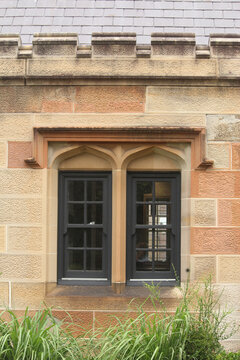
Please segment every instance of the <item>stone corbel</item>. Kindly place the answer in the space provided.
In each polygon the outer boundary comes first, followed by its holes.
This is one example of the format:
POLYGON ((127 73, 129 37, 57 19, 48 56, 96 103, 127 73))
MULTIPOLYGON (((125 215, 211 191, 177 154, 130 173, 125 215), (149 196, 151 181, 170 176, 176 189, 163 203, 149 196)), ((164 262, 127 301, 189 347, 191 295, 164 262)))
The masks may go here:
POLYGON ((44 128, 34 128, 33 151, 33 156, 24 161, 32 168, 48 168, 48 142, 64 142, 84 144, 117 143, 124 143, 147 144, 149 145, 160 144, 175 142, 180 143, 191 143, 191 169, 205 169, 213 165, 213 161, 205 159, 205 128, 174 127, 147 127, 125 128, 50 128, 52 127, 44 128))

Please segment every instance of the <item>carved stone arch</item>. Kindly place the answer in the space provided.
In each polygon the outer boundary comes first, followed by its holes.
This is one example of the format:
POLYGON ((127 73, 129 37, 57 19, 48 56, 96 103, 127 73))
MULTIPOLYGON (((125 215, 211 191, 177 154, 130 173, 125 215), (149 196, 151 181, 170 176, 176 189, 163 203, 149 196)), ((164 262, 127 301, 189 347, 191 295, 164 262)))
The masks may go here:
POLYGON ((164 144, 160 145, 148 146, 143 146, 132 149, 130 151, 126 152, 124 158, 122 162, 122 169, 127 170, 130 164, 135 160, 141 159, 148 156, 156 154, 160 156, 169 160, 170 159, 176 163, 177 165, 178 163, 177 169, 181 169, 186 166, 185 156, 184 152, 181 150, 176 148, 170 147, 164 144))
POLYGON ((64 161, 82 154, 89 154, 95 156, 96 158, 100 158, 105 160, 109 165, 109 169, 113 169, 116 168, 116 161, 114 157, 114 155, 110 150, 100 146, 91 145, 83 144, 85 145, 81 145, 77 144, 79 145, 71 145, 67 147, 64 147, 54 153, 54 155, 49 164, 50 169, 51 168, 55 168, 55 169, 59 168, 60 164, 64 161))

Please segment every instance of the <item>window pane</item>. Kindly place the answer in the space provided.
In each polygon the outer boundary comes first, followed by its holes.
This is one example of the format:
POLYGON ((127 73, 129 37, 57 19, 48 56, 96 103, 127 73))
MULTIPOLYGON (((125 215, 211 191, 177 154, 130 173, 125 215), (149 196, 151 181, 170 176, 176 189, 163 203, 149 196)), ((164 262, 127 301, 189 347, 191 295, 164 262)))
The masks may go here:
POLYGON ((86 251, 87 255, 87 264, 86 269, 89 270, 102 270, 102 251, 100 250, 88 250, 86 251))
POLYGON ((155 229, 154 237, 155 241, 155 249, 168 248, 172 247, 171 246, 171 235, 170 230, 163 230, 155 229))
POLYGON ((171 263, 171 255, 169 251, 156 251, 155 254, 155 271, 170 271, 171 263))
POLYGON ((84 199, 84 182, 82 181, 73 180, 69 180, 68 183, 68 200, 73 201, 83 201, 84 199))
POLYGON ((171 197, 171 186, 170 182, 160 182, 156 181, 155 184, 155 197, 156 201, 170 201, 171 197))
POLYGON ((69 250, 69 270, 83 270, 83 251, 81 250, 69 250))
POLYGON ((92 225, 97 224, 102 224, 102 204, 88 204, 87 207, 87 223, 92 225))
POLYGON ((137 250, 136 253, 136 271, 152 271, 152 253, 151 251, 137 250))
POLYGON ((136 199, 137 197, 137 201, 152 201, 152 182, 150 181, 137 181, 136 184, 136 188, 137 194, 136 199))
POLYGON ((103 182, 101 181, 88 181, 87 186, 87 200, 90 201, 102 201, 103 199, 103 182))
POLYGON ((83 247, 84 245, 84 230, 80 229, 68 229, 68 246, 71 247, 83 247))
POLYGON ((84 205, 82 204, 68 204, 68 208, 69 212, 68 216, 68 220, 70 224, 83 224, 84 222, 84 205))
POLYGON ((102 247, 102 237, 103 233, 102 229, 88 229, 87 231, 86 229, 87 239, 87 247, 102 247))
POLYGON ((137 209, 137 224, 153 225, 152 224, 152 205, 142 205, 138 204, 140 205, 135 205, 137 206, 136 211, 137 209))
POLYGON ((159 205, 155 205, 155 225, 166 225, 171 223, 170 214, 170 205, 163 205, 157 204, 159 205))
POLYGON ((136 229, 136 248, 152 248, 152 229, 136 229))

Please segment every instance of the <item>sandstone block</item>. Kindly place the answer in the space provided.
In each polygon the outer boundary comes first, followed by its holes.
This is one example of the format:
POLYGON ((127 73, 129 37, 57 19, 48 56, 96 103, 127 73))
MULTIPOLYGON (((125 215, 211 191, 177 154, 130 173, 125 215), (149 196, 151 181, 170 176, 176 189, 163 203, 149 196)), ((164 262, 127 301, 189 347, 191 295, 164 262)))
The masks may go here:
POLYGON ((1 87, 0 110, 1 113, 5 113, 34 112, 41 112, 42 96, 42 87, 36 86, 37 87, 31 86, 10 86, 6 87, 1 87))
POLYGON ((219 198, 229 198, 240 197, 240 173, 231 171, 206 171, 204 172, 200 171, 196 171, 192 173, 192 197, 219 198))
POLYGON ((219 62, 219 73, 221 77, 231 77, 229 78, 239 77, 240 75, 240 68, 239 70, 240 63, 240 59, 219 59, 218 64, 219 62))
POLYGON ((24 160, 31 157, 32 155, 32 144, 31 142, 13 141, 15 142, 9 141, 8 144, 8 167, 11 168, 29 168, 27 164, 26 164, 24 160))
POLYGON ((26 309, 27 306, 30 309, 37 309, 43 304, 45 293, 45 284, 43 283, 12 283, 12 304, 13 308, 20 310, 22 309, 26 309))
POLYGON ((5 232, 6 234, 5 226, 0 226, 0 252, 5 252, 5 242, 6 244, 5 235, 6 237, 5 232))
POLYGON ((33 115, 29 114, 0 114, 0 139, 25 141, 29 141, 32 140, 33 135, 32 126, 32 119, 33 115))
POLYGON ((208 141, 240 141, 240 116, 238 115, 208 115, 207 118, 207 137, 208 141))
POLYGON ((208 159, 214 160, 214 168, 223 168, 227 169, 229 168, 230 150, 230 145, 228 144, 208 144, 207 147, 207 155, 208 159))
POLYGON ((2 167, 6 167, 7 159, 7 146, 5 142, 0 142, 0 168, 2 167))
POLYGON ((195 53, 195 49, 196 43, 195 38, 195 34, 186 33, 182 34, 180 33, 153 33, 151 36, 151 41, 153 56, 181 56, 194 57, 195 53))
POLYGON ((226 306, 227 303, 228 310, 229 309, 233 309, 237 311, 240 311, 240 301, 239 303, 240 295, 240 284, 218 284, 213 287, 218 295, 221 295, 220 302, 221 306, 226 306))
POLYGON ((240 169, 240 144, 238 143, 234 144, 232 144, 232 168, 238 170, 240 169))
POLYGON ((8 229, 8 250, 11 252, 15 251, 30 252, 41 251, 43 246, 42 241, 42 231, 41 227, 29 227, 9 226, 8 229))
POLYGON ((37 255, 28 255, 4 254, 0 254, 0 268, 2 272, 2 279, 10 280, 19 279, 33 279, 40 280, 42 276, 42 257, 37 255))
POLYGON ((9 283, 7 282, 1 282, 0 285, 0 307, 4 309, 7 307, 8 307, 9 303, 8 305, 9 299, 9 283))
POLYGON ((42 33, 40 34, 34 34, 33 41, 32 40, 33 46, 33 56, 40 57, 51 56, 74 57, 76 56, 78 40, 78 35, 71 33, 65 34, 61 33, 57 34, 46 34, 42 33))
POLYGON ((76 96, 76 100, 75 111, 78 112, 144 112, 145 94, 145 86, 83 86, 81 87, 77 87, 76 96))
POLYGON ((7 169, 5 170, 0 170, 0 184, 1 194, 30 194, 41 195, 42 191, 42 171, 33 169, 7 169))
POLYGON ((93 57, 106 57, 108 56, 115 57, 123 56, 121 57, 129 56, 136 57, 136 33, 92 33, 92 51, 93 57))
POLYGON ((32 198, 0 198, 0 223, 6 224, 7 223, 17 224, 22 223, 28 223, 41 224, 42 218, 42 199, 32 198))
POLYGON ((218 225, 223 226, 240 226, 240 199, 238 200, 222 200, 220 199, 218 203, 218 225))
POLYGON ((240 269, 240 256, 229 256, 225 255, 227 256, 219 256, 218 263, 218 274, 219 282, 234 283, 239 283, 240 281, 240 275, 239 277, 240 269))
POLYGON ((240 254, 240 228, 191 228, 191 253, 194 254, 240 254))
POLYGON ((192 202, 192 209, 191 213, 192 217, 192 225, 195 226, 215 226, 216 224, 216 204, 215 200, 199 200, 193 199, 192 202))
POLYGON ((166 113, 176 112, 209 113, 207 114, 216 113, 228 113, 226 114, 236 113, 236 109, 238 109, 240 105, 240 99, 238 89, 231 87, 180 87, 162 87, 154 86, 156 87, 149 86, 147 91, 146 106, 147 112, 168 112, 166 113))
POLYGON ((192 276, 193 280, 197 280, 202 281, 208 276, 211 274, 213 279, 211 280, 216 281, 216 257, 214 256, 192 256, 191 259, 191 268, 192 276))
POLYGON ((25 61, 22 59, 8 59, 0 58, 0 76, 5 78, 10 77, 22 77, 22 79, 25 75, 25 61))

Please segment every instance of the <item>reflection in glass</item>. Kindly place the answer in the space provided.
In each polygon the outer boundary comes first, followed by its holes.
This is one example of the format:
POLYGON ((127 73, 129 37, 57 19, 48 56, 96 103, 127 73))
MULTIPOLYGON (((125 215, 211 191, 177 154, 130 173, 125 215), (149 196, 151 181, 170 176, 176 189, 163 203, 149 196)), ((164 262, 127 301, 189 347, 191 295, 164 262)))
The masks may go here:
POLYGON ((101 181, 88 181, 87 186, 87 201, 102 201, 103 199, 103 182, 101 181))
POLYGON ((152 271, 152 252, 150 251, 141 250, 137 250, 136 253, 136 271, 152 271))
POLYGON ((136 248, 152 248, 152 230, 151 228, 149 229, 136 229, 136 248))
POLYGON ((136 195, 137 201, 151 201, 152 199, 152 182, 150 181, 137 181, 136 185, 137 189, 137 197, 136 195))
POLYGON ((169 251, 155 251, 155 257, 154 255, 155 261, 154 263, 155 267, 155 271, 170 271, 171 259, 171 255, 169 251))
POLYGON ((87 260, 86 267, 87 270, 102 270, 102 251, 100 250, 87 250, 86 252, 87 256, 87 260))
POLYGON ((88 204, 87 207, 87 224, 91 225, 98 224, 102 224, 102 204, 88 204))
POLYGON ((83 247, 84 245, 84 231, 83 229, 71 228, 72 229, 68 229, 68 246, 71 247, 83 247))
POLYGON ((168 248, 172 247, 171 246, 170 241, 170 232, 169 230, 155 229, 154 237, 155 243, 155 249, 168 248))
POLYGON ((82 181, 73 180, 69 180, 68 183, 68 200, 71 201, 83 201, 84 199, 84 182, 82 181))
POLYGON ((102 237, 103 233, 102 229, 88 229, 86 230, 87 242, 87 247, 102 247, 102 237))
POLYGON ((156 181, 155 184, 155 197, 156 201, 170 201, 171 197, 171 186, 170 182, 165 182, 161 181, 161 182, 156 181))
POLYGON ((155 205, 155 225, 166 225, 170 223, 170 208, 168 211, 169 205, 163 205, 157 204, 159 205, 155 205))
POLYGON ((81 250, 69 250, 69 270, 83 270, 83 251, 81 250))
POLYGON ((82 204, 68 204, 68 222, 71 224, 83 224, 84 222, 84 205, 82 204))
POLYGON ((144 204, 145 205, 139 204, 135 206, 137 206, 137 224, 142 224, 151 225, 152 223, 152 205, 144 204))

